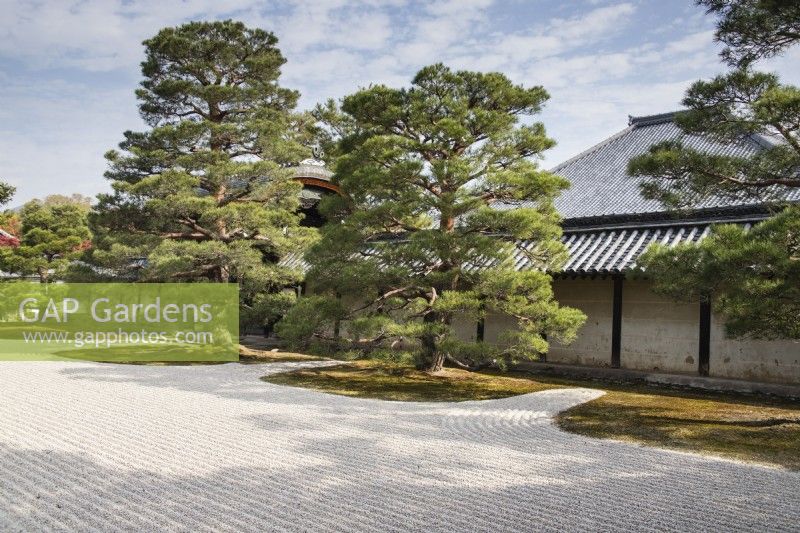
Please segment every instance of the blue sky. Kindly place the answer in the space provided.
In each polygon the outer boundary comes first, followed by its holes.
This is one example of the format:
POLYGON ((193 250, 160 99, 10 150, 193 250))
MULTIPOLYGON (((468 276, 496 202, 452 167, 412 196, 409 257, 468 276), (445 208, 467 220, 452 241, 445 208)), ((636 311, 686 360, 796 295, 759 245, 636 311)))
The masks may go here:
MULTIPOLYGON (((653 114, 677 109, 684 90, 692 81, 725 71, 712 40, 713 20, 689 0, 570 0, 450 0, 433 2, 413 0, 281 0, 277 1, 235 0, 120 0, 44 1, 0 0, 0 178, 19 187, 14 204, 54 193, 95 194, 106 189, 104 152, 116 145, 125 129, 143 129, 133 92, 140 80, 141 42, 162 27, 192 20, 234 18, 275 32, 288 62, 283 69, 283 85, 302 91, 301 107, 309 107, 329 97, 340 97, 372 82, 404 86, 421 66, 440 61, 458 68, 502 71, 520 84, 544 86, 552 95, 541 118, 559 146, 548 152, 544 165, 548 168, 627 126, 627 116, 653 114)), ((780 74, 786 82, 800 84, 799 47, 760 67, 780 74)))

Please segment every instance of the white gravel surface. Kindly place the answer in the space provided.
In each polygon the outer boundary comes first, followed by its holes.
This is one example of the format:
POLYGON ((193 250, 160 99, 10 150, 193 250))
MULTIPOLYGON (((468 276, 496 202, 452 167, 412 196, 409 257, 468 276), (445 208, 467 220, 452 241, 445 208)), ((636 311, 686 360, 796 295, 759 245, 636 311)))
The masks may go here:
POLYGON ((554 413, 598 396, 600 392, 581 388, 548 391, 500 400, 458 403, 402 403, 348 398, 263 383, 259 376, 313 363, 163 367, 76 363, 6 363, 0 363, 0 530, 147 530, 469 531, 572 530, 797 531, 800 527, 800 475, 776 469, 577 436, 557 430, 550 419, 554 413))

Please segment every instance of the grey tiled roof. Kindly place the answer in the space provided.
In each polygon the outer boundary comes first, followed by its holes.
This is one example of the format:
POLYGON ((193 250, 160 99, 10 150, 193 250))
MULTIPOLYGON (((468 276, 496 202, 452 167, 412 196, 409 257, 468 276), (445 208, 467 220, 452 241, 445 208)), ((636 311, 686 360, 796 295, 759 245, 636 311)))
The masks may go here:
MULTIPOLYGON (((560 273, 567 274, 609 274, 629 272, 637 267, 637 261, 650 245, 658 243, 670 247, 685 243, 697 243, 708 235, 715 222, 690 222, 646 227, 634 226, 625 227, 566 230, 561 239, 568 251, 570 257, 560 273)), ((522 271, 537 268, 520 248, 527 249, 535 248, 535 243, 528 241, 521 241, 513 257, 516 270, 522 271)), ((300 253, 287 256, 281 263, 285 267, 307 271, 309 267, 300 253)), ((753 222, 739 222, 744 228, 749 229, 753 222)), ((473 270, 482 266, 467 268, 473 270)))
POLYGON ((291 252, 285 256, 280 260, 279 265, 283 267, 300 271, 304 273, 309 270, 310 266, 304 259, 304 254, 300 252, 291 252))
MULTIPOLYGON (((562 239, 569 252, 569 259, 562 271, 567 274, 623 273, 635 269, 639 258, 651 245, 656 243, 671 247, 681 244, 698 242, 707 236, 712 226, 711 224, 684 224, 647 228, 637 227, 617 229, 599 229, 584 231, 566 232, 562 239)), ((744 226, 748 228, 752 225, 748 223, 744 226)))
MULTIPOLYGON (((772 143, 767 138, 753 136, 735 144, 721 144, 703 137, 684 134, 673 121, 675 112, 644 117, 631 117, 629 127, 550 170, 571 181, 571 187, 556 200, 556 207, 566 219, 576 218, 665 212, 665 208, 659 201, 643 199, 639 187, 641 180, 627 175, 627 163, 633 157, 645 153, 651 145, 663 141, 680 139, 686 146, 705 152, 733 156, 749 156, 772 143)), ((698 202, 692 207, 699 208, 729 207, 733 205, 748 205, 748 202, 739 202, 713 197, 698 202)), ((800 199, 800 191, 793 191, 791 199, 800 199)))

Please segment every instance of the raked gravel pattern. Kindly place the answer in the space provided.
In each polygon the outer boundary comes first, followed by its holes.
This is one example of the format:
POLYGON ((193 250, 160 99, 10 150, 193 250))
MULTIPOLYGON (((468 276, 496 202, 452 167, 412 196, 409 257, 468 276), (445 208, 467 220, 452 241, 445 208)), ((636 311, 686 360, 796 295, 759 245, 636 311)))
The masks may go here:
POLYGON ((555 413, 598 396, 601 392, 585 389, 552 390, 500 400, 457 403, 406 403, 356 399, 269 384, 258 379, 265 374, 321 363, 163 367, 80 363, 0 363, 0 530, 143 531, 293 530, 304 531, 476 531, 570 530, 797 531, 800 527, 800 475, 778 469, 579 436, 559 431, 551 421, 555 413))

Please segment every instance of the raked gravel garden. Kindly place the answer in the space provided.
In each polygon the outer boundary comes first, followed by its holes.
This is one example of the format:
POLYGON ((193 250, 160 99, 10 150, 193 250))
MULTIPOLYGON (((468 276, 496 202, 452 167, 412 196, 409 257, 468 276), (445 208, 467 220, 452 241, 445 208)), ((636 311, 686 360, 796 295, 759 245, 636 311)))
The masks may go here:
POLYGON ((444 403, 398 402, 346 397, 263 382, 263 375, 333 362, 317 362, 188 366, 152 366, 54 362, 6 362, 0 372, 0 531, 66 530, 138 531, 303 530, 359 531, 546 530, 749 530, 796 531, 800 520, 800 473, 713 457, 591 438, 564 432, 553 425, 554 414, 597 397, 602 391, 579 388, 556 389, 495 400, 444 403))

